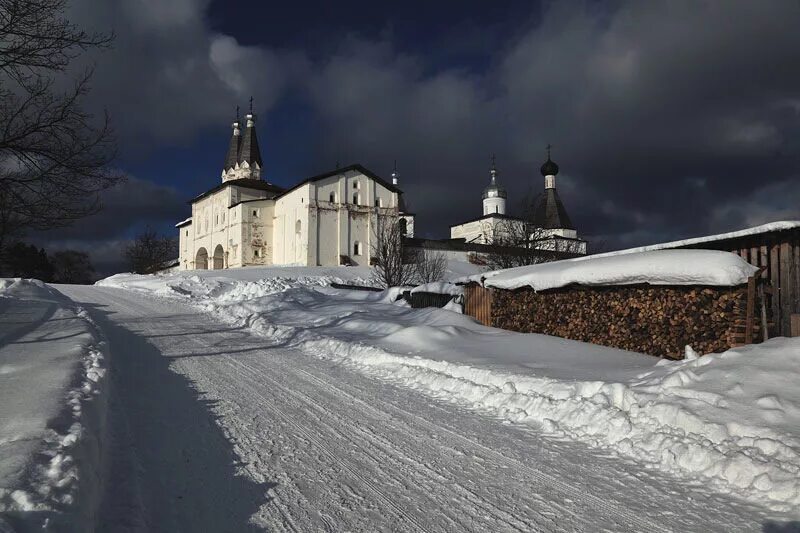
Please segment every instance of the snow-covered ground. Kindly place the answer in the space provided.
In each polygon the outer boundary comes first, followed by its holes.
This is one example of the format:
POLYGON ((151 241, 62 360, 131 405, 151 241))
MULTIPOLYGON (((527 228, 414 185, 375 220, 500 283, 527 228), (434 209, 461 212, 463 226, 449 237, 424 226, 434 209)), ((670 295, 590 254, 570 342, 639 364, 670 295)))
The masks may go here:
POLYGON ((103 367, 103 343, 87 314, 58 292, 36 280, 0 279, 0 531, 42 529, 83 531, 93 523, 99 496, 105 414, 105 396, 100 392, 105 371, 103 367))
POLYGON ((330 289, 323 278, 294 281, 271 279, 248 283, 201 276, 152 278, 122 275, 104 280, 101 285, 133 289, 191 302, 237 328, 245 327, 266 338, 271 346, 295 347, 368 374, 492 416, 510 423, 526 425, 550 436, 575 440, 686 479, 699 479, 719 493, 736 495, 773 511, 795 513, 800 509, 800 387, 800 340, 779 338, 764 344, 697 358, 673 362, 634 353, 541 335, 512 333, 482 326, 466 316, 437 309, 413 310, 393 303, 398 291, 371 293, 330 289))
MULTIPOLYGON (((703 478, 678 478, 578 440, 549 437, 534 425, 516 423, 410 390, 403 382, 377 379, 338 359, 315 357, 300 342, 295 347, 258 335, 246 325, 227 324, 191 304, 191 299, 166 298, 112 287, 60 286, 60 290, 88 308, 107 336, 112 357, 110 415, 112 468, 96 531, 345 531, 362 532, 407 531, 445 532, 521 531, 552 532, 783 531, 793 517, 711 489, 703 478)), ((368 310, 379 304, 363 303, 368 310)))
MULTIPOLYGON (((368 269, 284 267, 174 273, 157 276, 117 275, 90 286, 57 286, 78 305, 41 283, 5 282, 0 288, 0 335, 0 531, 13 526, 25 530, 48 523, 44 530, 147 531, 701 531, 792 530, 800 515, 800 341, 784 338, 699 359, 687 348, 687 361, 674 361, 542 335, 513 333, 485 327, 463 315, 439 309, 412 309, 397 299, 399 289, 377 292, 334 290, 332 282, 369 284, 368 269), (98 383, 105 353, 110 353, 110 375, 98 383)), ((474 274, 466 264, 452 269, 450 278, 474 274)), ((449 284, 428 289, 451 291, 449 284)))

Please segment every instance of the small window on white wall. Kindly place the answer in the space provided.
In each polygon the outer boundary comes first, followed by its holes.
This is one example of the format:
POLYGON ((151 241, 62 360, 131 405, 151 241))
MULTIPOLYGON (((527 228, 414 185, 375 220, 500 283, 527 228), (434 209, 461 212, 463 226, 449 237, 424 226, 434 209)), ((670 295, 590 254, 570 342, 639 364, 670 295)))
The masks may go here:
POLYGON ((376 198, 375 201, 375 206, 381 208, 382 206, 382 199, 380 198, 376 198))
POLYGON ((355 240, 354 245, 354 255, 359 257, 362 253, 362 246, 360 242, 355 240))
POLYGON ((359 188, 359 183, 358 181, 354 181, 353 184, 353 189, 358 190, 359 188))
POLYGON ((355 192, 353 195, 352 203, 355 205, 359 205, 360 204, 359 197, 359 193, 355 192))
POLYGON ((331 203, 335 203, 336 201, 336 196, 335 192, 331 192, 329 196, 329 202, 331 203))
POLYGON ((301 227, 302 225, 301 220, 298 219, 296 222, 295 227, 295 232, 298 234, 302 233, 301 232, 301 227))
POLYGON ((252 212, 252 214, 254 217, 258 217, 258 210, 256 209, 255 208, 252 212))

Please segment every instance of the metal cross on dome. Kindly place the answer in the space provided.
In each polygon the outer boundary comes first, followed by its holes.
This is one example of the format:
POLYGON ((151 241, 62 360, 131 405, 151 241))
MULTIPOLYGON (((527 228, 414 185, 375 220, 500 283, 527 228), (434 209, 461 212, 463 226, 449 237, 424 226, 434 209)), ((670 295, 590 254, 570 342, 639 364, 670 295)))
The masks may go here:
POLYGON ((551 155, 551 151, 552 145, 548 143, 547 146, 546 145, 548 159, 550 159, 551 155))

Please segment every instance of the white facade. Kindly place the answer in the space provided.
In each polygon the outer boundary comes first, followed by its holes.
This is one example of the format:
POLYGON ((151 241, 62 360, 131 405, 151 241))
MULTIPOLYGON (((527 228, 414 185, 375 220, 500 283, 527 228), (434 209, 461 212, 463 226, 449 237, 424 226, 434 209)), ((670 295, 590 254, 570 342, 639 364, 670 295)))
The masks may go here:
POLYGON ((332 266, 342 264, 369 265, 377 224, 398 223, 399 191, 374 178, 362 167, 355 165, 334 173, 306 181, 286 192, 275 192, 248 187, 248 180, 224 181, 223 187, 199 198, 192 204, 192 218, 179 225, 180 269, 230 268, 252 265, 277 265, 332 266))
POLYGON ((506 240, 502 237, 510 232, 513 235, 519 235, 524 222, 520 219, 513 217, 494 214, 490 214, 477 219, 450 227, 450 239, 465 239, 467 243, 484 244, 492 244, 495 239, 506 240))
POLYGON ((483 200, 483 215, 496 214, 506 214, 506 199, 498 195, 493 191, 489 191, 487 196, 483 200))

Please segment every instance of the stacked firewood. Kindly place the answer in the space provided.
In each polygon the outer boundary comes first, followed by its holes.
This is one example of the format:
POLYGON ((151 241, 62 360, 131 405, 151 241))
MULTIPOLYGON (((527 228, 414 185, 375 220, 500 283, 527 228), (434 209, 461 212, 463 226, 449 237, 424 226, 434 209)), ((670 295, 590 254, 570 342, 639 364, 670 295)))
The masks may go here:
POLYGON ((747 287, 695 287, 638 285, 593 288, 575 286, 537 293, 530 289, 511 291, 494 289, 492 300, 492 326, 515 331, 546 334, 670 358, 682 358, 687 344, 700 354, 723 351, 729 348, 741 319, 741 311, 746 305, 747 287))

